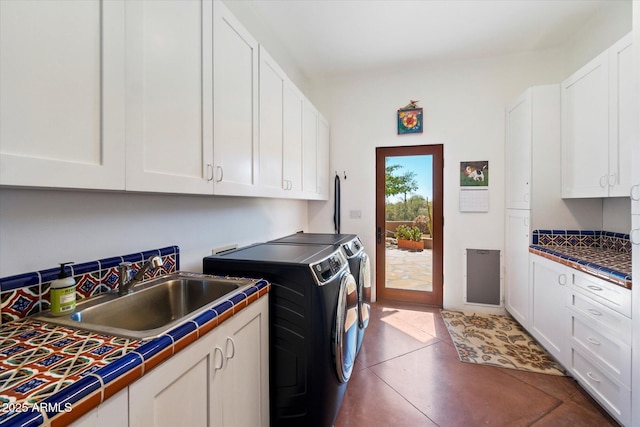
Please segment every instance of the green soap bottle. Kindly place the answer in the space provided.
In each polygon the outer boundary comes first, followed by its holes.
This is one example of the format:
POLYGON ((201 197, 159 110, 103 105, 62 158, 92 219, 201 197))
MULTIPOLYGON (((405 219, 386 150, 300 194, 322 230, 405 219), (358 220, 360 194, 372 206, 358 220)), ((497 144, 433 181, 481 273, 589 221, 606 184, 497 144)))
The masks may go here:
POLYGON ((70 262, 60 264, 60 271, 57 279, 52 282, 50 290, 51 298, 51 315, 56 316, 61 316, 73 312, 76 306, 76 297, 75 280, 67 275, 64 266, 72 263, 70 262))

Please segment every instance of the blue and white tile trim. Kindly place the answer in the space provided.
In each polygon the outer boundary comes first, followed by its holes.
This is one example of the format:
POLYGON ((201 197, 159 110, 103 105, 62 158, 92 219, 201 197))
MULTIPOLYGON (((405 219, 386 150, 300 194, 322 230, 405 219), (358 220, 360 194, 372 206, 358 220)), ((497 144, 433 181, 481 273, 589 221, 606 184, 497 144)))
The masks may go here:
MULTIPOLYGON (((148 271, 145 275, 146 279, 174 272, 180 269, 180 250, 178 246, 171 246, 162 248, 65 266, 66 271, 76 280, 76 296, 78 300, 114 290, 117 286, 119 278, 118 265, 122 262, 131 262, 134 272, 140 268, 144 260, 153 255, 161 256, 162 264, 159 268, 148 271)), ((1 324, 50 309, 50 283, 57 278, 59 267, 54 267, 48 269, 0 278, 0 309, 2 317, 1 324)))
POLYGON ((628 234, 590 230, 534 230, 532 244, 529 251, 603 279, 620 286, 631 289, 632 282, 631 271, 631 244, 628 234))
POLYGON ((534 230, 532 234, 532 245, 551 246, 576 247, 586 247, 606 249, 619 252, 631 253, 631 243, 628 234, 596 230, 546 230, 534 230))

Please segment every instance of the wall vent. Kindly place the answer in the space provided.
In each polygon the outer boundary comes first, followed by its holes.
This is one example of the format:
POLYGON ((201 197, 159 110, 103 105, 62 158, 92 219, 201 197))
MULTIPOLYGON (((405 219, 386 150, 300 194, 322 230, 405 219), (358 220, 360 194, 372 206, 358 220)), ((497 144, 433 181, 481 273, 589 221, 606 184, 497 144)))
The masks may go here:
POLYGON ((502 299, 501 254, 499 250, 481 249, 466 249, 466 270, 465 274, 466 278, 466 283, 465 302, 469 304, 476 304, 496 306, 502 306, 502 299))

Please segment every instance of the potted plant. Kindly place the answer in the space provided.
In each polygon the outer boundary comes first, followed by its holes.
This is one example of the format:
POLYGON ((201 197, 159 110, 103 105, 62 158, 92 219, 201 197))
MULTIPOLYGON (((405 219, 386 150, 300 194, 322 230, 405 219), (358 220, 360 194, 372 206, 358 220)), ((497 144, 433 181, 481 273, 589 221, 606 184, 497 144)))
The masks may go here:
POLYGON ((397 241, 398 248, 404 249, 408 249, 420 251, 424 250, 424 244, 422 238, 422 233, 418 227, 414 226, 410 227, 406 225, 401 225, 396 228, 395 234, 397 241))

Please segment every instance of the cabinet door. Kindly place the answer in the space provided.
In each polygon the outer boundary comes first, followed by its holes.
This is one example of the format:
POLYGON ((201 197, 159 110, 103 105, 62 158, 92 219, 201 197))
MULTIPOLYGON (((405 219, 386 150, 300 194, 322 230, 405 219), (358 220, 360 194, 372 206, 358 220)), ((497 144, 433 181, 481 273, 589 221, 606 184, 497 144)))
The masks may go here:
POLYGON ((283 141, 284 145, 283 154, 283 176, 292 197, 301 197, 303 185, 303 113, 304 97, 300 91, 290 82, 286 83, 284 89, 284 130, 283 141))
POLYGON ((124 186, 124 44, 124 3, 120 1, 105 2, 94 0, 74 2, 53 0, 49 1, 0 1, 0 131, 0 185, 123 190, 124 186))
POLYGON ((608 117, 609 101, 608 97, 609 71, 608 53, 606 51, 561 83, 562 125, 562 198, 606 197, 608 193, 608 131, 609 121, 608 117))
POLYGON ((310 198, 314 198, 318 193, 317 166, 318 113, 317 109, 305 98, 303 105, 303 140, 302 138, 303 145, 302 149, 303 153, 303 192, 310 198))
POLYGON ((194 1, 166 0, 168 1, 126 2, 126 28, 127 34, 126 59, 127 92, 126 143, 127 163, 126 172, 126 190, 209 194, 213 194, 212 169, 213 148, 211 103, 212 99, 212 1, 194 1))
POLYGON ((531 254, 529 271, 532 288, 531 323, 530 333, 563 365, 568 365, 569 315, 566 305, 567 295, 567 267, 556 262, 531 254))
POLYGON ((129 427, 153 425, 157 427, 190 426, 209 426, 209 406, 211 389, 210 377, 213 364, 211 349, 215 335, 210 335, 199 340, 161 364, 129 387, 129 427))
MULTIPOLYGON (((632 244, 632 266, 633 288, 631 293, 632 301, 632 312, 633 320, 632 330, 634 331, 631 344, 632 350, 632 380, 631 389, 637 391, 632 394, 632 412, 635 425, 640 425, 640 391, 640 375, 634 370, 640 366, 640 336, 640 267, 640 215, 633 214, 632 217, 632 229, 631 234, 632 244)), ((640 51, 638 54, 640 60, 640 51)))
POLYGON ((506 301, 505 306, 507 310, 519 323, 528 329, 530 318, 530 304, 531 296, 529 282, 529 260, 530 228, 530 210, 516 210, 508 209, 506 215, 505 263, 506 275, 506 301))
POLYGON ((129 423, 128 394, 128 388, 125 388, 109 398, 98 406, 69 425, 72 427, 128 427, 129 423))
POLYGON ((260 45, 260 77, 259 118, 260 124, 259 128, 260 164, 260 180, 261 194, 265 195, 280 196, 289 188, 283 177, 283 153, 284 131, 284 102, 286 75, 269 55, 264 48, 260 45))
POLYGON ((532 150, 532 91, 530 88, 506 109, 506 145, 505 149, 506 171, 506 209, 530 209, 530 193, 532 150))
POLYGON ((323 200, 327 200, 329 195, 329 188, 330 182, 329 177, 330 131, 329 122, 319 113, 318 124, 317 157, 317 179, 318 199, 323 200))
POLYGON ((228 427, 241 426, 269 427, 269 393, 268 382, 269 378, 267 298, 263 298, 248 307, 230 320, 229 324, 225 329, 224 355, 226 359, 223 402, 224 406, 223 415, 224 421, 223 425, 228 427))
POLYGON ((258 164, 258 123, 257 119, 258 103, 258 43, 232 14, 221 1, 214 1, 213 72, 214 158, 215 171, 214 194, 227 195, 255 195, 259 192, 257 187, 258 164))
POLYGON ((634 74, 633 57, 632 35, 631 33, 609 48, 610 73, 609 136, 609 175, 608 179, 609 191, 609 196, 629 196, 632 178, 632 150, 637 114, 634 118, 636 95, 634 91, 638 74, 634 74))

